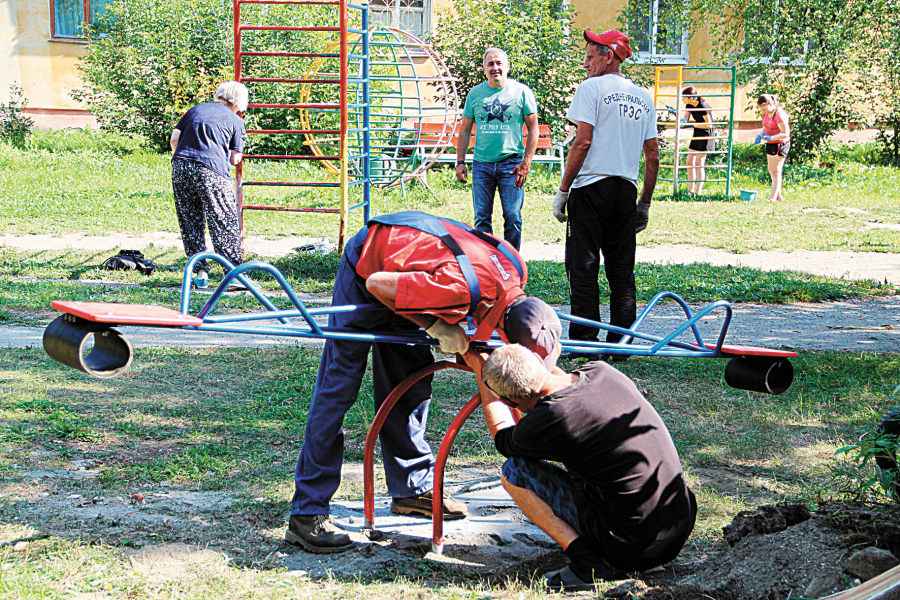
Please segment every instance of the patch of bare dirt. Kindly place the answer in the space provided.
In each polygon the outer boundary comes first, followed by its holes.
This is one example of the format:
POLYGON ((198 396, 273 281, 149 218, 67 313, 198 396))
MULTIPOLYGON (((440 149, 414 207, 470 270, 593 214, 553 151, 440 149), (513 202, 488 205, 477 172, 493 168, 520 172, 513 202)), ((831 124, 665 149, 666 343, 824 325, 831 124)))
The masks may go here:
POLYGON ((619 585, 606 593, 609 598, 640 598, 644 600, 681 600, 705 598, 719 600, 785 600, 792 597, 820 598, 860 583, 858 561, 867 561, 876 574, 886 569, 881 564, 870 564, 887 557, 885 564, 896 564, 893 553, 900 553, 900 507, 874 509, 829 502, 813 512, 800 505, 763 506, 756 510, 741 512, 723 532, 731 547, 714 556, 691 563, 673 564, 674 570, 661 573, 653 572, 619 585))
MULTIPOLYGON (((64 463, 44 460, 42 466, 27 464, 16 483, 9 482, 0 489, 5 501, 0 504, 0 519, 34 527, 40 534, 120 546, 136 571, 155 581, 168 581, 232 564, 255 568, 284 567, 302 578, 340 577, 393 578, 399 575, 433 581, 470 580, 474 575, 500 584, 512 577, 526 581, 567 563, 564 554, 536 529, 512 535, 484 526, 480 530, 470 521, 466 527, 446 531, 444 555, 432 555, 428 538, 386 532, 373 538, 360 528, 349 533, 361 546, 342 555, 328 556, 308 554, 283 542, 285 519, 283 504, 248 499, 226 491, 196 491, 156 485, 112 492, 97 485, 97 465, 91 458, 64 463)), ((611 598, 654 600, 714 599, 719 600, 785 600, 789 597, 818 598, 847 587, 861 578, 847 563, 865 548, 900 556, 900 507, 865 508, 830 502, 812 511, 800 505, 765 506, 739 514, 722 533, 730 547, 715 555, 699 557, 686 553, 673 563, 616 584, 604 594, 611 598)), ((473 518, 488 517, 491 523, 521 523, 525 517, 510 505, 485 503, 473 509, 473 518)), ((485 470, 465 469, 470 485, 451 485, 454 494, 484 484, 485 470)), ((738 488, 742 473, 734 471, 734 484, 738 488)), ((360 524, 356 516, 349 522, 360 524)))

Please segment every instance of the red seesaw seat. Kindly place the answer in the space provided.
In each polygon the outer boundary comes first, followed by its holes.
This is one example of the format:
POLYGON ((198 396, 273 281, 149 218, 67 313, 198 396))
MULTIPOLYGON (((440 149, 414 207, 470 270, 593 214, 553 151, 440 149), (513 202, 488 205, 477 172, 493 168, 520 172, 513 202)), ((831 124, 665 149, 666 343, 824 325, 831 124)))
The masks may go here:
MULTIPOLYGON (((727 356, 762 356, 767 357, 790 358, 798 356, 797 352, 772 349, 768 348, 751 346, 723 344, 721 348, 722 355, 727 356)), ((716 345, 708 343, 704 346, 711 350, 715 349, 716 345)))
POLYGON ((57 310, 93 322, 126 325, 139 325, 169 327, 198 326, 203 325, 203 320, 197 317, 183 314, 175 310, 163 307, 137 304, 70 301, 53 300, 51 306, 57 310))

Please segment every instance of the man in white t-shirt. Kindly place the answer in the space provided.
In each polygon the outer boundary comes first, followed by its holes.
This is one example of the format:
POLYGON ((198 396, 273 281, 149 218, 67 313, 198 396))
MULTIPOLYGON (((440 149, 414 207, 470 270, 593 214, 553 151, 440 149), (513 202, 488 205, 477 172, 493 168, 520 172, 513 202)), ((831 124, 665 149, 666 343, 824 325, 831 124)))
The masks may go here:
MULTIPOLYGON (((655 107, 651 95, 620 74, 620 63, 632 55, 627 36, 615 29, 598 34, 585 30, 587 79, 577 88, 566 116, 577 128, 559 190, 553 204, 553 215, 562 222, 566 222, 568 213, 565 262, 569 281, 572 315, 600 322, 598 273, 601 253, 610 290, 610 324, 624 328, 631 327, 636 317, 636 292, 634 276, 636 234, 647 227, 651 199, 656 182, 659 164, 655 107), (641 199, 636 203, 641 152, 646 156, 641 199)), ((597 328, 571 323, 569 338, 580 340, 598 340, 597 328)), ((620 334, 608 331, 606 341, 618 342, 620 334)))

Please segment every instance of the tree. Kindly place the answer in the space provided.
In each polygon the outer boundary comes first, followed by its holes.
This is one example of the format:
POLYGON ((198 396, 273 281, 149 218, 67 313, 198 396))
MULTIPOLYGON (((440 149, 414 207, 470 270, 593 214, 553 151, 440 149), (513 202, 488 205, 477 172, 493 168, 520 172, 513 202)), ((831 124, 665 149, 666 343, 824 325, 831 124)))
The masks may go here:
MULTIPOLYGON (((660 5, 668 13, 660 19, 680 20, 693 31, 704 28, 710 32, 715 63, 736 64, 740 83, 750 84, 754 94, 775 93, 791 115, 791 156, 795 159, 805 159, 818 152, 835 131, 852 123, 869 123, 873 117, 872 104, 876 99, 896 95, 896 88, 891 89, 887 80, 873 74, 872 51, 883 32, 895 32, 889 24, 897 21, 898 0, 773 0, 766 2, 749 2, 745 0, 671 0, 660 5)), ((629 2, 622 20, 634 19, 645 0, 629 2)))
POLYGON ((538 101, 540 122, 550 125, 556 135, 560 135, 565 126, 564 116, 576 87, 584 78, 582 45, 575 44, 570 33, 573 14, 569 5, 558 0, 530 0, 526 2, 511 0, 454 0, 449 8, 438 9, 437 26, 431 38, 435 51, 446 61, 451 73, 459 78, 458 87, 461 98, 465 97, 472 88, 485 80, 482 65, 483 54, 490 46, 503 49, 510 55, 510 77, 530 86, 538 101))
MULTIPOLYGON (((160 150, 166 150, 172 129, 183 114, 197 103, 211 101, 218 85, 234 77, 232 1, 228 0, 116 0, 88 33, 94 39, 78 67, 85 85, 72 94, 93 112, 104 129, 142 135, 160 150)), ((244 43, 258 50, 304 52, 320 51, 337 34, 333 32, 245 31, 244 43)), ((329 14, 312 6, 268 5, 245 5, 243 14, 256 24, 321 26, 335 24, 329 14)), ((302 78, 310 63, 286 62, 264 57, 244 57, 243 76, 293 78, 302 78)), ((249 111, 245 118, 247 129, 299 129, 299 111, 264 111, 249 111)), ((297 103, 299 83, 252 83, 251 103, 297 103)), ((300 136, 273 136, 253 137, 247 152, 276 153, 310 153, 300 136)), ((321 91, 314 88, 310 102, 336 102, 337 91, 321 91)), ((337 59, 326 59, 321 67, 324 73, 338 70, 337 59)), ((331 113, 312 117, 336 122, 337 116, 331 113)))
POLYGON ((209 101, 218 84, 231 78, 233 72, 231 6, 230 0, 120 0, 111 4, 90 34, 96 38, 78 67, 86 86, 72 94, 95 114, 103 129, 144 135, 156 148, 165 149, 173 127, 182 114, 199 101, 209 101))
POLYGON ((14 81, 9 87, 9 99, 7 103, 0 103, 0 139, 20 148, 24 148, 26 139, 34 126, 34 120, 22 113, 28 104, 22 88, 14 81))

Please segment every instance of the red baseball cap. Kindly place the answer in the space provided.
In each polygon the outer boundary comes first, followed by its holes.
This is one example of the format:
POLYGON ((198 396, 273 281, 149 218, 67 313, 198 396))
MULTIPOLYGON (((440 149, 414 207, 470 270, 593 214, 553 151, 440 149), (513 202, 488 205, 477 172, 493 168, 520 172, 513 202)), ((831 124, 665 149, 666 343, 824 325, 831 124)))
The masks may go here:
POLYGON ((587 41, 607 46, 611 48, 620 61, 624 61, 632 55, 629 38, 623 33, 617 30, 609 30, 598 34, 584 29, 584 36, 587 41))

